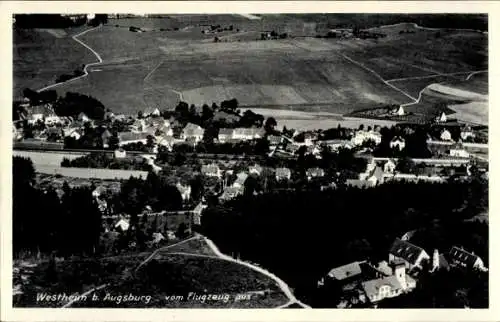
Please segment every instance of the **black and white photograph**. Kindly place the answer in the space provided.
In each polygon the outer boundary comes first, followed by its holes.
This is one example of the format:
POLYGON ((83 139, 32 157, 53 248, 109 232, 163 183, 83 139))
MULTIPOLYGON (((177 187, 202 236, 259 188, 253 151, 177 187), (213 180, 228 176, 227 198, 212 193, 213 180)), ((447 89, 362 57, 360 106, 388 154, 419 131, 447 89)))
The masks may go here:
POLYGON ((12 13, 12 196, 12 308, 287 309, 490 309, 489 192, 489 65, 489 13, 221 13, 170 13, 167 6, 163 13, 95 12, 12 13))

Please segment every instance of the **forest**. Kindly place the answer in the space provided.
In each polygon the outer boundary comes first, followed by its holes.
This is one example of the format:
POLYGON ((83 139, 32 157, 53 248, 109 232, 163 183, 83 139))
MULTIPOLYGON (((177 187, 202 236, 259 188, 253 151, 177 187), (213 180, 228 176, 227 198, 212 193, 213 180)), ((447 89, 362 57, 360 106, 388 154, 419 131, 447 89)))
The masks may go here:
POLYGON ((454 181, 443 184, 392 182, 371 189, 343 188, 321 191, 280 191, 257 195, 245 194, 223 205, 212 205, 204 212, 201 231, 214 241, 222 251, 259 264, 281 277, 295 290, 295 294, 307 303, 311 303, 315 297, 317 281, 331 269, 354 261, 367 259, 371 261, 387 260, 389 248, 395 238, 400 237, 408 231, 417 229, 421 232, 415 242, 432 254, 434 247, 446 254, 453 245, 460 245, 476 253, 488 264, 488 223, 472 221, 467 220, 488 210, 488 185, 483 179, 477 178, 469 182, 454 181))

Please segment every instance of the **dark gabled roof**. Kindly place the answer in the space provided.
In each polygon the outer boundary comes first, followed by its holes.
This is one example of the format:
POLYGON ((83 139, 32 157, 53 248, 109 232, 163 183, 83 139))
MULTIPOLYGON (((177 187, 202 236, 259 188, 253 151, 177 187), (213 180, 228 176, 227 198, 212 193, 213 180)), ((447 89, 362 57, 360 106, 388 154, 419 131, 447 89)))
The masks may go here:
POLYGON ((454 261, 459 262, 463 264, 467 267, 471 268, 473 267, 475 263, 479 258, 478 256, 467 251, 463 249, 453 246, 449 253, 449 257, 454 261))
POLYGON ((421 248, 401 239, 397 238, 392 245, 390 250, 390 254, 403 259, 412 264, 415 264, 420 254, 425 251, 421 248))

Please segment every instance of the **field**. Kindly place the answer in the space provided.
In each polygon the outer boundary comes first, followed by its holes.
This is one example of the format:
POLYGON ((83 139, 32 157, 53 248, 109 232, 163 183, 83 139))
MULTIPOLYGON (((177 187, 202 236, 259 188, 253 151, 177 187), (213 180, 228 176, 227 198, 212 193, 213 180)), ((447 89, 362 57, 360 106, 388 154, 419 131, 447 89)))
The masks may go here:
POLYGON ((14 29, 13 36, 13 63, 14 67, 13 80, 14 85, 13 92, 14 97, 20 97, 24 88, 30 88, 36 90, 45 86, 55 83, 55 79, 60 75, 66 73, 71 73, 83 64, 94 61, 95 58, 92 53, 73 40, 71 36, 81 31, 81 28, 57 30, 48 30, 34 29, 28 30, 14 29))
POLYGON ((104 298, 107 294, 115 295, 132 293, 136 295, 151 295, 150 301, 125 301, 118 303, 112 301, 84 302, 77 302, 74 307, 89 307, 152 308, 271 308, 285 304, 288 300, 273 280, 253 270, 241 265, 215 258, 178 255, 170 255, 159 261, 154 260, 142 267, 136 274, 111 285, 96 293, 100 298, 104 298), (190 291, 199 296, 211 294, 221 296, 221 300, 203 300, 199 298, 188 298, 190 291), (244 294, 248 293, 249 298, 237 300, 238 294, 244 294), (173 298, 167 300, 165 296, 181 296, 182 299, 173 298), (260 295, 258 291, 264 291, 260 295))
MULTIPOLYGON (((305 15, 258 15, 261 19, 250 19, 237 15, 175 15, 152 18, 111 19, 107 25, 82 35, 80 39, 96 51, 103 58, 103 64, 92 66, 89 76, 57 87, 58 92, 75 91, 94 96, 114 111, 133 114, 149 106, 171 110, 181 99, 197 106, 236 97, 243 108, 271 107, 306 111, 320 105, 319 110, 342 114, 383 105, 410 103, 410 99, 403 93, 383 83, 391 79, 393 85, 415 98, 421 89, 431 83, 461 81, 463 75, 442 76, 442 74, 468 72, 487 69, 487 35, 473 31, 444 29, 437 31, 407 24, 378 28, 389 36, 378 39, 321 39, 312 37, 331 28, 357 24, 364 27, 376 27, 378 23, 391 23, 414 20, 397 15, 305 15), (288 32, 292 37, 284 40, 256 41, 262 31, 288 32), (202 34, 202 30, 217 24, 226 27, 232 25, 233 29, 214 34, 202 34), (129 25, 144 28, 144 33, 129 32, 129 25), (216 43, 212 40, 217 35, 223 42, 216 43), (413 33, 399 34, 404 29, 413 33), (411 79, 416 77, 425 77, 419 80, 411 79)), ((434 27, 445 22, 431 16, 419 16, 419 22, 434 27)), ((484 88, 484 78, 480 73, 471 78, 477 86, 484 88)), ((473 26, 484 26, 484 16, 474 16, 473 26)), ((455 17, 452 22, 460 26, 464 22, 455 17)), ((44 33, 59 40, 54 33, 44 33)), ((89 52, 82 46, 76 44, 82 51, 89 52)))

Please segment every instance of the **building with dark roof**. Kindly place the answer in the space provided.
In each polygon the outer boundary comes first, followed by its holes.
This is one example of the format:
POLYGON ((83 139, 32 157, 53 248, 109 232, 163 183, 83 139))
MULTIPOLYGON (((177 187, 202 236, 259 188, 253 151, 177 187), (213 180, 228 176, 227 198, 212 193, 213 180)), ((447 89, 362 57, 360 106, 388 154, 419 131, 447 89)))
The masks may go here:
POLYGON ((397 238, 392 245, 389 252, 389 262, 392 263, 396 262, 399 260, 403 260, 405 264, 406 268, 411 269, 415 267, 422 267, 423 260, 430 260, 430 256, 425 252, 425 250, 406 241, 397 238))
POLYGON ((486 270, 483 260, 478 256, 459 247, 453 246, 448 255, 450 261, 452 265, 464 267, 468 269, 475 269, 486 270))

